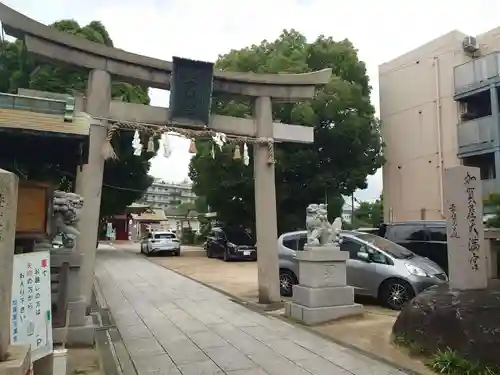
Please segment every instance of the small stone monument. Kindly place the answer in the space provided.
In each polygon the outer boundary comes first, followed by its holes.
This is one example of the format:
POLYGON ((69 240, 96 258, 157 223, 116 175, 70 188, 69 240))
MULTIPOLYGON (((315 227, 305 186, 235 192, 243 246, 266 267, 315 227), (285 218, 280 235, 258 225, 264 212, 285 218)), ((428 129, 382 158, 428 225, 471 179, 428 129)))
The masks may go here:
POLYGON ((19 375, 25 375, 29 369, 30 363, 30 347, 25 345, 9 345, 11 329, 12 289, 14 250, 17 213, 18 189, 18 177, 14 174, 0 168, 0 374, 19 375))
POLYGON ((449 284, 451 289, 464 290, 477 290, 487 288, 489 271, 487 265, 487 253, 484 244, 484 234, 482 192, 482 186, 479 168, 460 166, 445 169, 443 179, 443 189, 445 200, 445 212, 447 224, 449 284))
POLYGON ((428 352, 435 352, 441 350, 451 350, 473 362, 496 366, 500 366, 500 342, 498 333, 500 310, 500 284, 495 280, 488 281, 488 255, 484 239, 484 227, 482 219, 483 207, 482 185, 479 168, 456 166, 444 170, 443 179, 444 208, 447 224, 448 261, 449 283, 424 290, 402 309, 393 326, 393 335, 405 338, 409 342, 428 352))
POLYGON ((339 243, 339 234, 342 225, 340 217, 334 220, 333 225, 329 223, 327 217, 327 204, 312 204, 307 207, 306 214, 307 241, 304 251, 297 252, 296 258, 299 263, 299 285, 293 286, 293 301, 285 304, 285 315, 298 320, 307 325, 312 325, 348 316, 362 313, 362 305, 354 303, 354 288, 346 285, 346 262, 349 257, 349 253, 340 250, 339 243))

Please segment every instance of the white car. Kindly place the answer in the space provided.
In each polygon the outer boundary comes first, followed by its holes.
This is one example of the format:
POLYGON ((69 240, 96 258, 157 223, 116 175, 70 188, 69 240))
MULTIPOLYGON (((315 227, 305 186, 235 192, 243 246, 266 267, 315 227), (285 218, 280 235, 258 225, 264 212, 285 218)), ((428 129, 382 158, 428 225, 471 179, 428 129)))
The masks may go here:
POLYGON ((153 232, 148 232, 143 238, 140 243, 141 249, 141 253, 148 255, 148 256, 154 253, 165 252, 171 253, 179 257, 181 249, 180 242, 176 235, 170 231, 155 231, 153 232))

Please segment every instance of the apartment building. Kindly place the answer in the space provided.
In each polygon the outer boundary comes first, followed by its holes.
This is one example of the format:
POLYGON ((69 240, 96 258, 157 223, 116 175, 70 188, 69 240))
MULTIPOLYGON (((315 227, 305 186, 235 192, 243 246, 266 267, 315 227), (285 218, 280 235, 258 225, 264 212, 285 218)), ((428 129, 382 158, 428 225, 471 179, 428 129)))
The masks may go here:
POLYGON ((500 68, 500 27, 474 37, 455 30, 384 64, 379 67, 380 101, 380 113, 383 137, 386 144, 385 154, 387 161, 383 168, 384 219, 395 221, 418 219, 441 219, 445 210, 442 189, 442 173, 445 168, 461 164, 480 168, 484 195, 500 190, 500 129, 499 106, 500 68))
POLYGON ((188 180, 181 183, 172 183, 166 182, 160 179, 155 179, 151 186, 147 190, 139 202, 146 204, 155 209, 169 209, 169 210, 177 208, 181 203, 195 203, 196 196, 192 190, 192 184, 188 180))

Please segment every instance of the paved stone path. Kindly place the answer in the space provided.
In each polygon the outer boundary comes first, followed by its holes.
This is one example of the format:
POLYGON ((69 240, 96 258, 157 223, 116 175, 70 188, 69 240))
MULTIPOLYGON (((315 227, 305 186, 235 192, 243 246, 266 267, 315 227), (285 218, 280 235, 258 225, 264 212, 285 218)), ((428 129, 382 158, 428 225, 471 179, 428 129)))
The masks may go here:
POLYGON ((303 329, 278 319, 260 314, 232 301, 227 297, 211 289, 152 263, 139 255, 106 247, 98 252, 96 275, 100 288, 139 375, 213 375, 217 374, 238 375, 383 375, 405 375, 405 373, 319 337, 303 329))

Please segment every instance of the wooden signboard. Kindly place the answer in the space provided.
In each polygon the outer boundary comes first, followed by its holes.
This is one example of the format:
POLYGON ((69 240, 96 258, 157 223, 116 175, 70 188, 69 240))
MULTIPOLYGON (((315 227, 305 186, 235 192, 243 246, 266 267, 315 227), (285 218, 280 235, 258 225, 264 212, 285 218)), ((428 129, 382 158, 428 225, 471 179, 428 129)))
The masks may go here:
POLYGON ((51 209, 52 195, 52 189, 49 184, 37 182, 23 181, 19 183, 18 196, 17 221, 16 228, 16 237, 25 237, 38 236, 48 234, 49 226, 49 213, 51 209))

